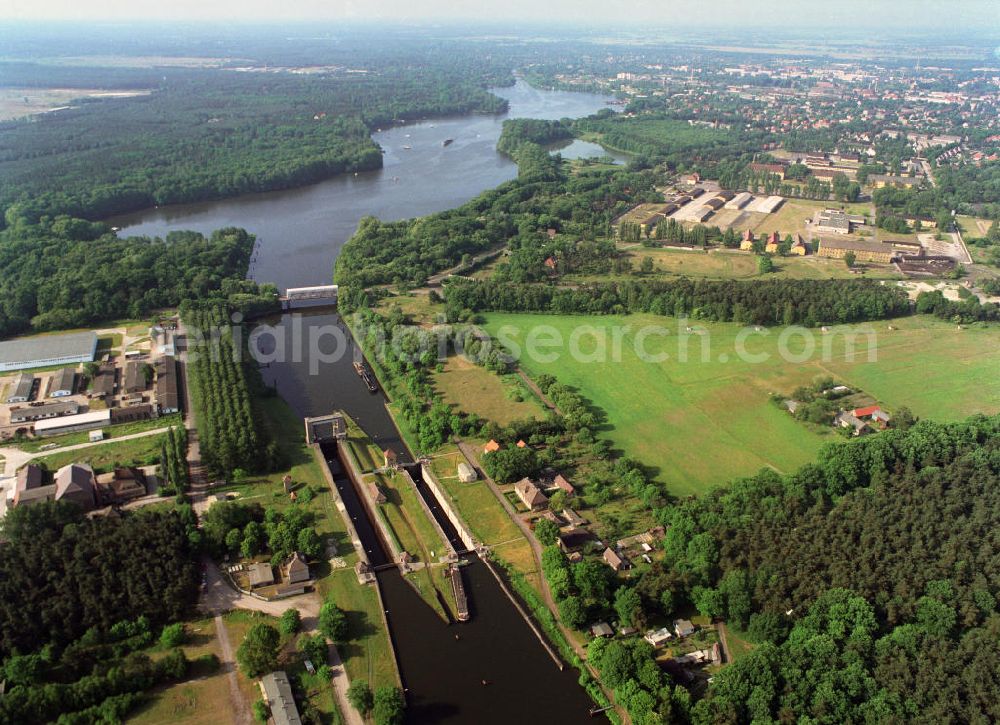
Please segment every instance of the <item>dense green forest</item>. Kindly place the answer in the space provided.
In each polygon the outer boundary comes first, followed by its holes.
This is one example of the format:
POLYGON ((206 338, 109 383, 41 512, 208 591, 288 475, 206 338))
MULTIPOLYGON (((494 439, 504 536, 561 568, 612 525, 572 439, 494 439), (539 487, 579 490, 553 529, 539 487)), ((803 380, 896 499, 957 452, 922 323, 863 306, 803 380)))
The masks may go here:
POLYGON ((769 470, 711 494, 663 509, 659 516, 667 526, 666 563, 644 575, 637 588, 661 601, 664 589, 670 591, 674 602, 687 598, 704 613, 746 628, 759 644, 752 653, 718 675, 707 699, 694 710, 694 722, 725 722, 808 717, 824 722, 877 721, 971 722, 996 720, 1000 713, 1000 618, 997 607, 1000 579, 996 533, 1000 518, 1000 417, 979 417, 948 425, 927 422, 822 450, 818 461, 785 478, 769 470))
POLYGON ((145 511, 118 517, 86 518, 73 503, 56 502, 16 508, 9 510, 2 524, 4 543, 0 544, 0 660, 10 655, 15 649, 23 653, 34 652, 47 643, 61 647, 81 637, 91 627, 108 632, 119 621, 144 616, 157 625, 183 618, 194 604, 197 594, 196 534, 192 512, 186 519, 177 511, 145 511))
POLYGON ((164 240, 139 237, 119 238, 104 225, 64 216, 33 224, 19 223, 0 234, 0 338, 33 330, 40 331, 72 328, 114 318, 142 318, 155 309, 177 306, 182 300, 236 292, 242 283, 255 240, 243 230, 230 228, 214 232, 208 239, 195 232, 173 232, 164 240))
POLYGON ((550 312, 565 314, 622 314, 639 312, 754 324, 825 324, 854 322, 906 315, 911 309, 904 290, 864 280, 764 280, 756 282, 693 280, 683 278, 669 281, 630 281, 596 284, 575 288, 522 284, 494 280, 476 281, 462 280, 450 282, 444 291, 450 315, 460 316, 461 311, 550 312))
MULTIPOLYGON (((606 567, 571 564, 557 547, 546 548, 542 567, 565 621, 577 627, 610 615, 641 627, 654 618, 670 619, 695 610, 711 619, 723 619, 751 642, 751 651, 714 675, 707 687, 677 688, 655 662, 653 648, 640 639, 593 640, 588 658, 635 722, 749 723, 754 722, 994 722, 1000 715, 1000 563, 996 533, 1000 519, 1000 417, 977 416, 957 424, 916 422, 863 439, 825 446, 816 462, 784 477, 769 469, 706 495, 665 504, 648 501, 666 530, 665 557, 628 583, 611 581, 606 567)), ((642 471, 622 472, 620 481, 641 486, 642 471)))
POLYGON ((414 74, 408 65, 388 65, 377 73, 304 75, 205 70, 167 71, 150 95, 88 103, 54 114, 0 124, 0 208, 5 208, 8 225, 20 218, 33 222, 43 215, 67 214, 92 219, 159 204, 180 203, 308 184, 341 172, 380 168, 381 154, 369 133, 396 120, 466 112, 498 113, 506 109, 506 101, 486 91, 486 85, 510 80, 509 74, 496 73, 484 64, 439 61, 414 74))

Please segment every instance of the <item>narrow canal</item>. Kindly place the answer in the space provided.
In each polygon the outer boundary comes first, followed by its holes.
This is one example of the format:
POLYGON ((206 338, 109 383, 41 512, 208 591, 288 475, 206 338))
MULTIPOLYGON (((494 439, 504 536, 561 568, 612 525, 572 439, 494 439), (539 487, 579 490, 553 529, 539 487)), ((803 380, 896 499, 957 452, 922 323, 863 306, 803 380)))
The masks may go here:
MULTIPOLYGON (((408 700, 407 721, 415 723, 560 723, 593 722, 588 713, 592 702, 576 682, 578 673, 570 667, 560 671, 484 564, 472 555, 462 572, 469 600, 471 621, 447 625, 393 567, 377 574, 408 700)), ((384 394, 369 392, 353 369, 354 344, 349 337, 342 355, 335 354, 338 343, 330 333, 318 350, 325 361, 321 374, 310 374, 308 357, 296 364, 290 345, 283 356, 288 362, 272 362, 262 371, 267 383, 274 384, 300 416, 324 414, 338 408, 348 413, 383 447, 393 446, 405 463, 411 460, 386 409, 384 394)), ((326 446, 323 453, 333 469, 335 481, 373 567, 391 560, 353 485, 339 469, 334 446, 326 446)), ((342 324, 335 313, 319 311, 285 315, 266 321, 277 331, 291 331, 293 324, 305 335, 342 324)), ((449 539, 463 549, 454 528, 417 474, 413 477, 449 539)))

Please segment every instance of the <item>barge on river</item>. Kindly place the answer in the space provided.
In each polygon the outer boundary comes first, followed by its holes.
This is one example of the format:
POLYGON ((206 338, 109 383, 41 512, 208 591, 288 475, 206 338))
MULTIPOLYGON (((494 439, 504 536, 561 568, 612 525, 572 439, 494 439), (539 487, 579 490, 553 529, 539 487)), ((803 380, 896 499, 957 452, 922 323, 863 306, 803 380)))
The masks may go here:
POLYGON ((370 392, 375 393, 378 389, 378 384, 374 375, 365 363, 356 361, 353 363, 356 372, 362 379, 367 386, 370 392))

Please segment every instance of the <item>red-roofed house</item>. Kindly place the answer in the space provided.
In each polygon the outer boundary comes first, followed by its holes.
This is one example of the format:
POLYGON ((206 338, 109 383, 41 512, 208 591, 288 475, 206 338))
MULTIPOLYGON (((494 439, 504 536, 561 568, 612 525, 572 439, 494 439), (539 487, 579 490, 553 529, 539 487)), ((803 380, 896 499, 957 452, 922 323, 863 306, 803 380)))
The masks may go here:
POLYGON ((536 485, 529 478, 525 478, 515 483, 514 490, 516 494, 529 510, 538 510, 543 508, 548 504, 548 499, 536 485))
POLYGON ((496 441, 491 439, 484 447, 484 452, 486 453, 498 451, 500 449, 500 445, 496 441))
POLYGON ((517 441, 516 446, 519 448, 526 448, 527 446, 526 442, 522 439, 517 441))
POLYGON ((780 242, 779 232, 775 231, 768 236, 765 248, 765 252, 774 254, 778 252, 778 246, 780 242))
POLYGON ((561 474, 557 474, 554 480, 554 486, 566 493, 570 497, 575 495, 575 489, 569 481, 561 474))
POLYGON ((869 406, 855 409, 851 411, 853 415, 859 418, 872 417, 874 416, 876 412, 882 411, 878 405, 869 406))

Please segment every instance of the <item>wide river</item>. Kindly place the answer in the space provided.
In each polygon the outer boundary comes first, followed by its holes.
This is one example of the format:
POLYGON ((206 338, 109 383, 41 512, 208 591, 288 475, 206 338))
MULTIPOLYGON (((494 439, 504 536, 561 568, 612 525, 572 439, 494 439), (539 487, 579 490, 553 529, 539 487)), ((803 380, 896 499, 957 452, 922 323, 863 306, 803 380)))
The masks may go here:
MULTIPOLYGON (((286 287, 330 283, 334 260, 365 214, 389 220, 412 217, 452 208, 517 175, 515 165, 494 150, 504 117, 562 118, 586 116, 606 107, 608 98, 591 94, 537 91, 521 83, 495 92, 511 101, 508 116, 473 116, 423 121, 378 132, 374 138, 385 150, 383 170, 341 177, 300 189, 246 196, 223 201, 149 210, 108 220, 128 234, 162 236, 172 229, 192 229, 206 233, 223 226, 240 226, 257 235, 259 243, 251 273, 254 279, 286 287)), ((558 670, 482 562, 474 560, 463 570, 473 619, 465 624, 447 626, 393 568, 377 575, 408 699, 407 721, 418 723, 593 723, 587 714, 591 701, 577 683, 573 669, 558 670)), ((325 414, 339 408, 348 412, 383 447, 405 450, 381 392, 371 394, 353 370, 352 361, 359 353, 348 335, 330 333, 345 328, 335 312, 318 310, 264 320, 286 338, 267 338, 259 347, 267 352, 280 347, 284 353, 261 372, 300 416, 325 414)), ((363 543, 375 562, 382 560, 378 540, 352 488, 340 477, 337 482, 363 543)), ((565 158, 606 155, 600 146, 576 141, 561 150, 565 158)))
MULTIPOLYGON (((106 221, 121 228, 120 235, 164 236, 169 230, 188 229, 207 233, 226 226, 240 226, 257 235, 259 246, 250 276, 259 281, 274 283, 281 288, 330 283, 333 264, 344 242, 354 233, 361 218, 370 214, 387 221, 409 218, 453 208, 517 175, 515 164, 495 150, 504 118, 522 117, 552 119, 584 117, 606 107, 609 97, 592 94, 535 90, 520 80, 514 87, 494 90, 509 100, 510 112, 503 116, 462 116, 406 124, 376 133, 373 137, 385 152, 383 169, 341 176, 310 186, 284 191, 253 194, 220 201, 155 208, 113 218, 106 221), (443 146, 445 139, 453 139, 453 143, 443 146)), ((577 141, 560 151, 567 158, 611 155, 621 162, 622 156, 606 152, 596 144, 577 141)))

